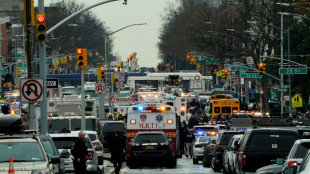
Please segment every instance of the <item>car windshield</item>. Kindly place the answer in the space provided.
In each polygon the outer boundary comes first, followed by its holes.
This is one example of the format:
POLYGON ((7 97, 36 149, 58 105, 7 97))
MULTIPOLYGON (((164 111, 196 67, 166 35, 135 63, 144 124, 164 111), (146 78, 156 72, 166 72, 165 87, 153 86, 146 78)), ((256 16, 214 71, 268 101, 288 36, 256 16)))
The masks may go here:
POLYGON ((89 138, 90 136, 91 141, 95 141, 97 139, 96 134, 88 134, 89 138))
POLYGON ((75 89, 76 88, 62 88, 62 93, 73 93, 75 89))
POLYGON ((78 87, 74 90, 73 95, 80 95, 81 93, 81 87, 80 86, 78 87))
POLYGON ((134 142, 139 143, 158 143, 167 141, 166 137, 162 134, 139 134, 135 137, 134 142))
POLYGON ((91 98, 98 97, 100 96, 94 91, 96 90, 85 90, 85 95, 89 95, 91 98))
POLYGON ((48 156, 50 157, 58 155, 58 153, 57 155, 55 150, 54 152, 53 146, 51 142, 47 140, 43 140, 41 141, 44 148, 47 153, 48 156))
POLYGON ((224 135, 223 133, 220 141, 219 144, 222 145, 228 145, 230 140, 235 134, 230 133, 228 134, 224 133, 224 135))
POLYGON ((130 92, 120 92, 118 95, 118 97, 129 97, 131 95, 130 92))
POLYGON ((203 136, 205 137, 200 137, 199 140, 199 142, 205 142, 209 143, 210 141, 210 137, 203 136))
POLYGON ((181 88, 171 88, 169 92, 171 94, 176 94, 174 93, 178 94, 183 93, 183 89, 181 88))
MULTIPOLYGON (((75 140, 77 140, 78 137, 54 137, 52 138, 57 149, 71 149, 72 146, 75 140)), ((92 147, 89 141, 86 140, 88 139, 85 139, 88 147, 92 147)))
POLYGON ((296 152, 293 157, 289 157, 292 158, 304 158, 310 148, 310 142, 306 142, 308 143, 304 143, 300 144, 296 150, 296 152))
POLYGON ((41 148, 39 143, 35 142, 7 142, 3 143, 0 143, 0 151, 1 153, 0 158, 0 162, 8 162, 11 156, 13 158, 14 162, 26 162, 45 161, 46 159, 44 153, 41 148))

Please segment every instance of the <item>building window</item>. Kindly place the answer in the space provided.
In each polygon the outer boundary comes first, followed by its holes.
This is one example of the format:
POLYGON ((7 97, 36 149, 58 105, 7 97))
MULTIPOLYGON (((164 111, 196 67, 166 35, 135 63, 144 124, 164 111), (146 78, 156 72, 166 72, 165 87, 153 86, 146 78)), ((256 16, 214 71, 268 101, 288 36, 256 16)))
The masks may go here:
POLYGON ((12 11, 19 11, 19 6, 13 6, 12 9, 12 11))

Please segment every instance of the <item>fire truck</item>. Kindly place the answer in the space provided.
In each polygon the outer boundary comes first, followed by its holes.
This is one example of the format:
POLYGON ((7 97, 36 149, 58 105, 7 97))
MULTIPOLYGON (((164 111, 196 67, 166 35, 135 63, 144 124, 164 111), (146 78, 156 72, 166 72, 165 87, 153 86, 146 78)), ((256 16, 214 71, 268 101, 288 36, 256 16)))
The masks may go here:
POLYGON ((130 148, 129 144, 135 136, 137 132, 142 131, 164 131, 167 136, 173 143, 174 156, 177 158, 181 156, 180 152, 179 141, 179 128, 180 122, 179 117, 176 116, 176 112, 174 107, 160 103, 146 103, 132 106, 128 109, 127 128, 127 133, 126 142, 127 152, 126 154, 128 158, 130 155, 130 148))

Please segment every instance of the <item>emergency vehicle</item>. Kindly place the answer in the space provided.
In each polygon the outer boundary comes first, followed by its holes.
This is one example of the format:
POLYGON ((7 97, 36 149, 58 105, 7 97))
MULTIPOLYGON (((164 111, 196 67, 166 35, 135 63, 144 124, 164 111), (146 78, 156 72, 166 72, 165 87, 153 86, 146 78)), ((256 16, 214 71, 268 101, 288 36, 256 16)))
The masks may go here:
POLYGON ((189 118, 188 119, 186 112, 187 114, 187 98, 182 96, 182 97, 175 96, 169 95, 170 96, 165 96, 163 102, 165 104, 175 107, 177 116, 180 116, 180 120, 188 120, 189 118))
POLYGON ((171 141, 173 147, 174 155, 176 158, 180 156, 179 141, 179 125, 180 121, 176 114, 175 108, 171 106, 159 103, 145 103, 147 104, 142 104, 131 106, 128 111, 127 124, 127 128, 126 143, 127 151, 126 156, 130 156, 130 148, 129 144, 135 136, 138 131, 163 131, 171 141))
POLYGON ((163 99, 163 93, 161 92, 139 92, 137 93, 138 95, 138 103, 162 103, 163 99))

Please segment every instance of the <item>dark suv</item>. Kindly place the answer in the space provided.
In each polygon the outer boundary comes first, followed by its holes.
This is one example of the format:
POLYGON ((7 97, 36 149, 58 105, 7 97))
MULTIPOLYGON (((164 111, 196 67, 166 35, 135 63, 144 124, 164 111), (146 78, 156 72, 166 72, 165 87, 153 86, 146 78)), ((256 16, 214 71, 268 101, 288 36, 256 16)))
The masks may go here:
POLYGON ((235 170, 237 174, 240 174, 246 172, 255 172, 258 168, 275 163, 277 158, 285 158, 289 153, 294 143, 299 137, 299 136, 296 130, 287 129, 281 128, 264 128, 258 129, 247 130, 243 136, 240 142, 235 161, 235 170))
POLYGON ((176 158, 171 143, 163 131, 153 131, 151 132, 138 132, 133 140, 129 143, 130 147, 130 154, 127 158, 127 164, 130 168, 134 168, 139 164, 143 162, 149 162, 159 164, 157 163, 167 164, 167 167, 171 168, 176 167, 176 158))
POLYGON ((204 167, 208 167, 211 166, 214 171, 220 171, 223 167, 223 153, 229 143, 230 139, 235 135, 238 134, 242 134, 242 132, 236 131, 220 131, 219 133, 219 137, 215 139, 217 141, 213 142, 211 141, 210 145, 209 145, 204 148, 203 157, 203 165, 204 167))

